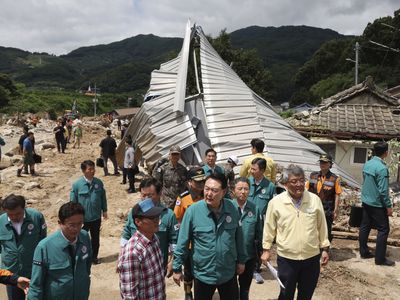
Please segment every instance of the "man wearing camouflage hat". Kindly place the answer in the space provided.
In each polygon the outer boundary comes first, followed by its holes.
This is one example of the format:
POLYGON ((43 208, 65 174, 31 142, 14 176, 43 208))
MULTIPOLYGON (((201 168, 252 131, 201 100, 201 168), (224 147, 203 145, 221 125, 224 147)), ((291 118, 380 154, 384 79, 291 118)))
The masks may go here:
POLYGON ((340 195, 342 191, 340 183, 340 177, 339 177, 330 171, 333 164, 332 156, 324 154, 319 157, 320 171, 316 172, 312 172, 310 175, 310 180, 306 182, 306 187, 308 191, 318 195, 322 202, 324 209, 326 219, 327 223, 329 241, 331 242, 333 238, 332 233, 332 225, 333 221, 337 218, 339 211, 339 203, 340 195))
POLYGON ((187 180, 187 171, 185 167, 181 164, 179 162, 181 151, 179 146, 175 145, 170 148, 169 161, 158 167, 154 169, 152 173, 152 177, 153 177, 162 183, 162 191, 161 202, 166 206, 173 210, 175 205, 175 201, 180 194, 186 190, 187 186, 186 184, 187 180))

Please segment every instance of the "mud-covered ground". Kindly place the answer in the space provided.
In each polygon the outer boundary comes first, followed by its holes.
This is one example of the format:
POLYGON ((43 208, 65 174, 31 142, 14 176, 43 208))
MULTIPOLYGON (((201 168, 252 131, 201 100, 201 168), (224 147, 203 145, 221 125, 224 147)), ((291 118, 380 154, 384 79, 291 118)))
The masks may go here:
MULTIPOLYGON (((60 154, 54 149, 41 150, 43 145, 54 144, 54 139, 51 131, 54 124, 50 122, 39 123, 38 128, 34 129, 37 143, 36 148, 45 161, 37 166, 38 178, 25 175, 21 178, 16 177, 17 165, 12 165, 0 171, 1 178, 0 189, 0 196, 4 197, 10 193, 21 194, 27 198, 29 205, 42 211, 46 217, 50 233, 57 228, 57 212, 60 205, 68 200, 69 190, 73 181, 81 176, 80 163, 86 159, 95 160, 99 153, 98 144, 105 134, 105 128, 98 125, 94 122, 84 121, 84 134, 81 149, 72 149, 70 144, 65 154, 60 154)), ((338 239, 333 241, 331 262, 322 271, 314 299, 399 299, 400 289, 400 248, 388 246, 388 256, 397 263, 395 267, 375 266, 373 259, 364 260, 359 258, 357 241, 338 239)), ((102 300, 119 299, 118 276, 115 272, 117 258, 119 251, 119 239, 127 211, 137 202, 137 194, 126 194, 127 185, 121 185, 121 177, 111 176, 104 177, 102 170, 98 169, 96 174, 104 183, 107 191, 109 212, 109 219, 102 223, 100 255, 102 264, 92 266, 92 282, 90 299, 102 300)), ((253 283, 251 288, 250 299, 276 299, 279 292, 279 288, 277 283, 265 268, 262 273, 266 283, 260 285, 253 283)), ((21 132, 20 128, 4 125, 0 127, 0 132, 7 144, 3 149, 3 155, 15 146, 21 132)), ((183 299, 183 290, 175 285, 171 279, 167 279, 167 299, 183 299)), ((392 231, 390 237, 400 239, 400 219, 398 213, 391 221, 392 231)), ((4 286, 0 286, 0 299, 6 299, 4 286)), ((8 164, 8 158, 3 156, 3 166, 8 164)), ((11 160, 19 157, 14 155, 11 160)), ((214 298, 219 299, 217 293, 214 298)))

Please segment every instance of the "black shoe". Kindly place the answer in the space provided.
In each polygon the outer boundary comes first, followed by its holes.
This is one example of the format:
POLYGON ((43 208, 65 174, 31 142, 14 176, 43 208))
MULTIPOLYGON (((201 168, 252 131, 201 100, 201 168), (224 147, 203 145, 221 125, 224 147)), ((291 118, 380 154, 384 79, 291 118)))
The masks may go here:
POLYGON ((92 260, 92 264, 97 265, 101 263, 100 260, 101 259, 95 258, 92 260))
POLYGON ((118 172, 113 174, 115 175, 113 176, 118 176, 122 174, 118 172))
POLYGON ((21 172, 22 174, 22 170, 18 169, 17 172, 17 177, 22 177, 21 172))
POLYGON ((133 189, 128 189, 127 192, 130 193, 135 193, 137 192, 133 189))
POLYGON ((374 255, 370 252, 369 252, 364 255, 360 255, 362 259, 369 259, 374 257, 374 255))
POLYGON ((385 261, 381 263, 379 263, 375 262, 376 265, 389 266, 395 266, 395 262, 391 260, 387 259, 385 259, 385 261))
POLYGON ((124 181, 119 184, 126 184, 128 182, 125 181, 124 183, 124 181))

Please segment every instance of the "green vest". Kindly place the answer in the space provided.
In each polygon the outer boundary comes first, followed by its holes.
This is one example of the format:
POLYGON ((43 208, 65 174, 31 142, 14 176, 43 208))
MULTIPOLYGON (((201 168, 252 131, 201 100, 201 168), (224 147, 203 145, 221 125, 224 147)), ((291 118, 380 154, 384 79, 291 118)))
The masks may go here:
POLYGON ((19 236, 15 233, 6 213, 2 214, 0 217, 0 241, 1 263, 1 268, 6 269, 21 276, 30 278, 31 276, 33 254, 36 247, 40 241, 46 237, 47 231, 47 227, 42 213, 32 208, 25 208, 25 217, 21 229, 21 235, 19 236))
POLYGON ((90 275, 92 260, 92 252, 90 239, 87 232, 83 230, 79 234, 75 252, 75 263, 73 263, 68 247, 69 243, 63 236, 59 230, 40 242, 35 251, 33 261, 32 276, 28 296, 28 300, 85 300, 89 298, 90 282, 90 275))

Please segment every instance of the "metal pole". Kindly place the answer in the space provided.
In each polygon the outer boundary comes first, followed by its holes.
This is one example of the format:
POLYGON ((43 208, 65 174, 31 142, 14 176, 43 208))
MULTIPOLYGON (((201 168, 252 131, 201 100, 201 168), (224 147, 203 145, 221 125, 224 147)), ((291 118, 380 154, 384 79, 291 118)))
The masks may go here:
POLYGON ((356 42, 355 49, 355 85, 359 84, 358 83, 358 75, 359 59, 359 44, 360 43, 356 42))
POLYGON ((94 103, 94 116, 96 116, 97 112, 97 91, 96 84, 95 82, 94 97, 93 101, 94 103))

